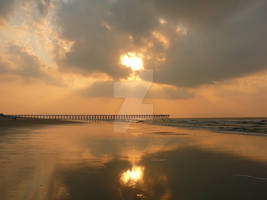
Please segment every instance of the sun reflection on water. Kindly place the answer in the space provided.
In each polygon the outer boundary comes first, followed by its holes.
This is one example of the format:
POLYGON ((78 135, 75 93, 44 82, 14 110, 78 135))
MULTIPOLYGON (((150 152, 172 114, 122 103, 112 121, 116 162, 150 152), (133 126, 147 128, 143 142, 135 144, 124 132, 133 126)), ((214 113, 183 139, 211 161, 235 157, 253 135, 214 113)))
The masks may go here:
POLYGON ((129 186, 134 186, 138 183, 143 181, 144 167, 137 166, 133 166, 135 167, 132 167, 132 169, 129 169, 123 172, 121 176, 121 182, 126 185, 129 186))

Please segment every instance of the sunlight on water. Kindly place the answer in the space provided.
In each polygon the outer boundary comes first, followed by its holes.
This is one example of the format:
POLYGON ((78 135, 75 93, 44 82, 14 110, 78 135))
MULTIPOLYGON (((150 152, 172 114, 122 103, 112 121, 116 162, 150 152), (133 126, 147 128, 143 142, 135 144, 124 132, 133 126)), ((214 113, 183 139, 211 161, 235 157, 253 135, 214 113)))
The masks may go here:
POLYGON ((143 178, 144 171, 144 167, 137 166, 133 166, 135 167, 132 167, 132 169, 128 169, 128 170, 122 173, 121 178, 121 182, 126 185, 129 186, 135 186, 137 183, 142 182, 143 178))
POLYGON ((27 199, 41 200, 52 199, 70 200, 93 199, 123 199, 131 200, 142 199, 159 200, 186 199, 191 200, 198 199, 199 195, 203 195, 206 200, 214 199, 225 194, 230 195, 234 188, 239 193, 238 199, 248 199, 250 194, 256 197, 252 199, 267 199, 259 197, 265 196, 267 184, 267 137, 216 133, 206 130, 196 130, 136 123, 131 124, 126 133, 115 132, 113 123, 105 122, 93 123, 50 126, 38 126, 32 129, 1 129, 0 134, 0 200, 27 199), (214 194, 210 196, 210 188, 224 188, 223 193, 219 190, 214 194), (244 187, 251 189, 244 192, 244 187), (205 184, 200 183, 205 179, 205 184))

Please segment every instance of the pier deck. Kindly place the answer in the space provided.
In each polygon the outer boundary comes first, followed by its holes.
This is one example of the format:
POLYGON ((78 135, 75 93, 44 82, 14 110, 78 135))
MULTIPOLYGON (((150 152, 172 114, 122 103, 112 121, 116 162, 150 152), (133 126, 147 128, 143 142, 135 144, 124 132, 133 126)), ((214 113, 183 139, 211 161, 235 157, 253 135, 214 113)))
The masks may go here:
POLYGON ((167 114, 161 115, 163 114, 157 115, 67 115, 63 114, 59 115, 49 114, 34 114, 28 115, 30 114, 19 115, 15 115, 11 114, 13 115, 4 115, 5 117, 10 118, 15 118, 13 119, 19 118, 38 119, 48 119, 67 120, 134 120, 153 119, 165 119, 170 117, 171 116, 167 114))

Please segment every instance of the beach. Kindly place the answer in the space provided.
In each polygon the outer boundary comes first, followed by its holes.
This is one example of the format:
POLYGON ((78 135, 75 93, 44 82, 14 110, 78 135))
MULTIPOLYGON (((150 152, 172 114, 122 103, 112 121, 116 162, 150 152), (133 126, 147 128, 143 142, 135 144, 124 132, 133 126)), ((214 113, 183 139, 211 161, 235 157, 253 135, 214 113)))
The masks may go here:
POLYGON ((9 130, 17 130, 14 132, 19 132, 27 130, 36 129, 46 126, 56 125, 73 124, 77 123, 81 123, 83 122, 73 121, 55 120, 51 119, 51 120, 44 119, 46 120, 40 119, 26 119, 28 118, 20 119, 15 119, 17 120, 12 119, 0 118, 0 135, 2 135, 5 133, 12 132, 9 130))
POLYGON ((0 0, 0 200, 267 200, 267 41, 266 36, 267 0, 241 1, 134 0, 0 0))
POLYGON ((256 136, 220 133, 208 130, 180 128, 141 123, 111 122, 97 122, 75 123, 51 121, 29 121, 10 121, 6 122, 0 121, 1 127, 0 142, 0 199, 8 200, 13 199, 72 199, 76 200, 91 199, 181 199, 267 199, 267 136, 256 136))

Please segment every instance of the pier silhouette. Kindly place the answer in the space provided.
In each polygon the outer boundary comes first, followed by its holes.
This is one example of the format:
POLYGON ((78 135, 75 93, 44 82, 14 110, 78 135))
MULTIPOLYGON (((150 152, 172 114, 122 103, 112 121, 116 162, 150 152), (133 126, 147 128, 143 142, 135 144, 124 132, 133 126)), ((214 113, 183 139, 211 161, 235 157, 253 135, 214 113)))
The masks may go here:
POLYGON ((78 115, 58 114, 15 114, 7 115, 1 114, 2 117, 14 119, 45 119, 64 120, 136 120, 155 119, 165 119, 170 117, 170 115, 168 114, 157 114, 149 115, 145 114, 143 115, 139 114, 135 115, 122 114, 112 115, 78 115))

